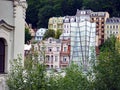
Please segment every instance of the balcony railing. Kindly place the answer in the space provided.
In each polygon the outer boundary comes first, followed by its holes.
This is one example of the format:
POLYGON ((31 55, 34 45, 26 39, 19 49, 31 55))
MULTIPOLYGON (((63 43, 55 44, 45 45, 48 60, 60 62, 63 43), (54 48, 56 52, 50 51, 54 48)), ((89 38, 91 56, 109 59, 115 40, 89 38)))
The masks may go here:
POLYGON ((68 55, 69 57, 70 53, 71 52, 60 52, 60 55, 68 55))
POLYGON ((53 61, 45 61, 45 64, 53 64, 53 61))
POLYGON ((53 52, 51 51, 47 51, 44 53, 49 54, 53 54, 53 52))
POLYGON ((68 65, 68 61, 60 61, 60 64, 63 65, 68 65))

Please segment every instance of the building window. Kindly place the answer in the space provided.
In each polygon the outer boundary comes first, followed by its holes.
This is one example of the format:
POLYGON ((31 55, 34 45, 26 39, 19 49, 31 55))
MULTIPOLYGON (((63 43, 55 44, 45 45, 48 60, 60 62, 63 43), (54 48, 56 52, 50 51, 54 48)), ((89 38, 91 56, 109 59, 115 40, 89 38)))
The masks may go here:
POLYGON ((66 25, 64 25, 64 28, 66 28, 66 25))
POLYGON ((55 56, 55 62, 59 61, 58 60, 58 56, 55 56))
POLYGON ((113 29, 115 29, 115 26, 113 24, 113 29))
POLYGON ((59 52, 59 47, 57 47, 57 52, 59 52))
POLYGON ((118 29, 118 25, 116 25, 116 29, 118 29))
POLYGON ((67 57, 63 56, 63 62, 66 62, 67 61, 67 57))
POLYGON ((48 52, 51 52, 52 51, 52 47, 48 47, 48 52))
POLYGON ((4 73, 5 63, 5 44, 4 39, 0 38, 0 73, 4 73))
POLYGON ((92 18, 92 21, 94 21, 94 18, 92 18))
POLYGON ((110 31, 110 34, 112 34, 112 31, 110 31))
POLYGON ((54 28, 56 28, 56 25, 54 25, 54 28))
POLYGON ((51 40, 50 38, 49 43, 52 43, 52 39, 51 40))
POLYGON ((51 57, 51 62, 53 62, 53 54, 51 57))
POLYGON ((67 50, 67 47, 64 47, 64 52, 68 51, 67 50))
POLYGON ((112 29, 112 26, 110 26, 110 29, 112 29))

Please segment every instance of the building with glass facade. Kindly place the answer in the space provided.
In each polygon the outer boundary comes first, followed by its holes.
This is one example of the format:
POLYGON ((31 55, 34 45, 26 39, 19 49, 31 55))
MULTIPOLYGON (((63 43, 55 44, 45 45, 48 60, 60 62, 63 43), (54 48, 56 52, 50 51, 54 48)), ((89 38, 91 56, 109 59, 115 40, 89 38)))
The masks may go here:
POLYGON ((74 64, 75 63, 82 67, 82 68, 84 71, 88 70, 93 63, 92 63, 91 59, 92 53, 95 57, 95 53, 96 37, 96 25, 95 23, 91 23, 91 22, 85 19, 80 21, 79 19, 79 22, 71 22, 71 36, 70 34, 71 38, 71 62, 72 60, 74 64))

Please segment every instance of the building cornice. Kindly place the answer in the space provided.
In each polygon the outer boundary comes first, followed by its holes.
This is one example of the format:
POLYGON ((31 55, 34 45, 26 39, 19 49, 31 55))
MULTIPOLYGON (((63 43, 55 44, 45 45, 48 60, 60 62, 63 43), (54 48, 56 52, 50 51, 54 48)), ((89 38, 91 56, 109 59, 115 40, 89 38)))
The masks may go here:
POLYGON ((26 14, 27 4, 26 0, 13 0, 14 12, 14 17, 16 17, 16 15, 17 7, 20 6, 23 8, 23 18, 25 19, 26 14))
POLYGON ((14 7, 21 6, 26 9, 27 9, 27 4, 26 0, 13 0, 13 3, 14 7))
POLYGON ((12 30, 14 29, 14 26, 10 25, 3 20, 0 20, 0 27, 2 27, 6 28, 6 29, 11 31, 12 30))

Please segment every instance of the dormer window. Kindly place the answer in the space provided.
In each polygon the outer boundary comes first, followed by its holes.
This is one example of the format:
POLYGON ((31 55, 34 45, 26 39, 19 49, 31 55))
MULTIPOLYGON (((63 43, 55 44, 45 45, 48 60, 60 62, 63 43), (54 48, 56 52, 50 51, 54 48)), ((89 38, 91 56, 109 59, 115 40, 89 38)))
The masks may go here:
POLYGON ((69 22, 69 18, 67 18, 66 17, 65 22, 69 22))
POLYGON ((49 39, 49 43, 52 43, 52 39, 49 39))

